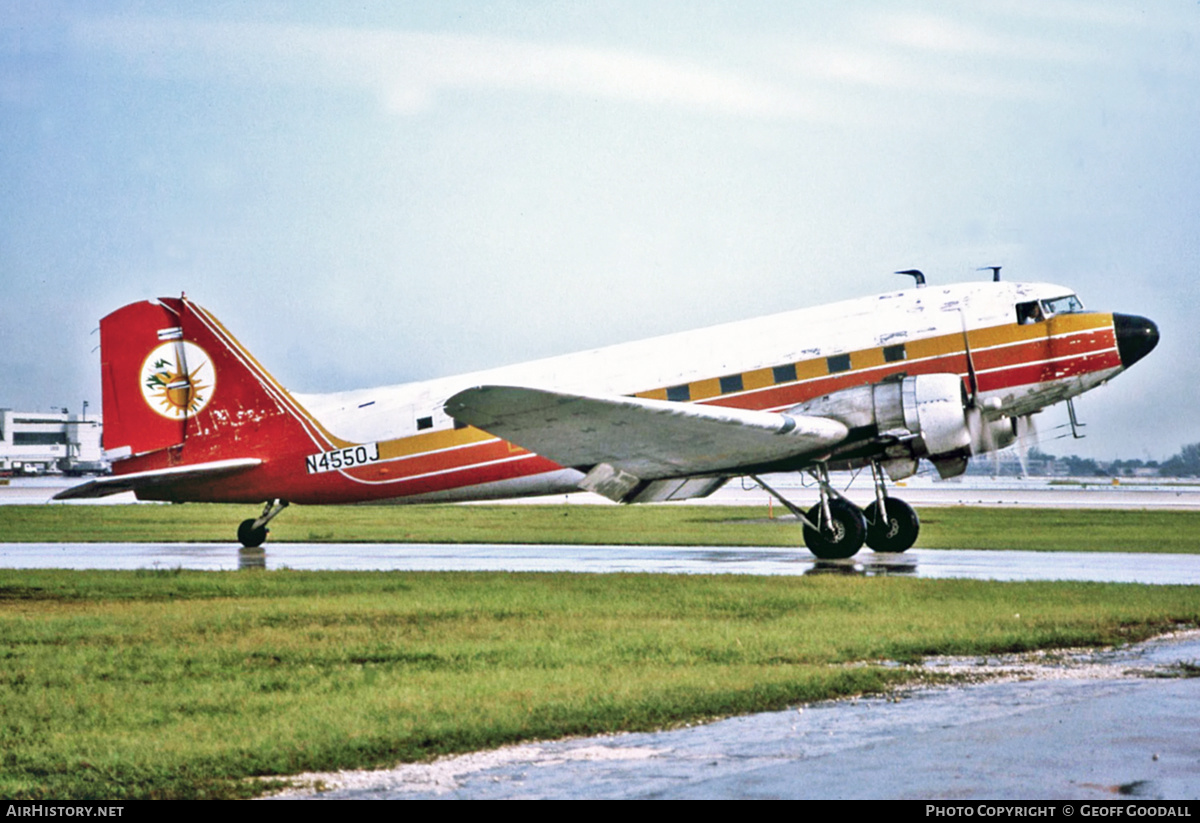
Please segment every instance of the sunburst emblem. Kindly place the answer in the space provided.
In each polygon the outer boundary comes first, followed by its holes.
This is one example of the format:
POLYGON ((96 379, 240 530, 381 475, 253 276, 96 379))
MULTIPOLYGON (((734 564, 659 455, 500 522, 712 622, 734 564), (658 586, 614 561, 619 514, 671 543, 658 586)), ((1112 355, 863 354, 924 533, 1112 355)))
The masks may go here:
POLYGON ((212 399, 216 378, 209 356, 200 346, 187 341, 175 341, 161 344, 151 352, 142 366, 140 383, 143 396, 150 408, 160 415, 172 420, 181 420, 202 411, 212 399))

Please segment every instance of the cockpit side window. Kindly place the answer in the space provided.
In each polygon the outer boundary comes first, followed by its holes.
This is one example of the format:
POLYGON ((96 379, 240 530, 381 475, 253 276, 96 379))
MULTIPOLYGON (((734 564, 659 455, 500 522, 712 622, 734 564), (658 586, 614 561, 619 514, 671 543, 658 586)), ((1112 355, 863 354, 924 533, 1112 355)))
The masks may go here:
POLYGON ((1028 301, 1030 302, 1018 303, 1016 306, 1017 322, 1022 325, 1032 324, 1040 321, 1044 319, 1043 311, 1039 301, 1028 301))

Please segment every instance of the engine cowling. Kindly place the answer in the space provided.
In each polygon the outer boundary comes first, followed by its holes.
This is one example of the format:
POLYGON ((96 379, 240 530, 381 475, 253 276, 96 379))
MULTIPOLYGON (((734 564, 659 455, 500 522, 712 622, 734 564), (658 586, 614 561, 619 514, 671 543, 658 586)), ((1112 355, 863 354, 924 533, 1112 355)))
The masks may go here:
POLYGON ((797 413, 829 417, 867 435, 893 435, 900 444, 888 450, 883 464, 894 480, 915 473, 917 457, 928 457, 944 478, 963 473, 969 456, 1006 447, 1016 438, 1012 421, 1004 415, 990 420, 979 407, 970 407, 961 378, 954 373, 916 375, 871 385, 850 388, 814 399, 791 410, 797 413))
POLYGON ((901 383, 901 406, 905 428, 913 434, 919 435, 927 454, 932 456, 954 454, 968 448, 973 440, 966 413, 966 396, 960 379, 954 374, 931 374, 905 378, 901 383))

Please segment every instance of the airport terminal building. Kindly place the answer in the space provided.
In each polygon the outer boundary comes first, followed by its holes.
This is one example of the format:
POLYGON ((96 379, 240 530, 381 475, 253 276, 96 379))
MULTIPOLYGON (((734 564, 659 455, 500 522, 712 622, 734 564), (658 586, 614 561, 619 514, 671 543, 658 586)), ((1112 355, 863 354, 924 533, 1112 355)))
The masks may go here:
POLYGON ((89 415, 85 407, 83 414, 72 414, 65 409, 60 412, 23 412, 0 408, 0 474, 11 475, 56 473, 79 474, 106 471, 108 466, 104 460, 101 444, 101 416, 96 414, 89 415))

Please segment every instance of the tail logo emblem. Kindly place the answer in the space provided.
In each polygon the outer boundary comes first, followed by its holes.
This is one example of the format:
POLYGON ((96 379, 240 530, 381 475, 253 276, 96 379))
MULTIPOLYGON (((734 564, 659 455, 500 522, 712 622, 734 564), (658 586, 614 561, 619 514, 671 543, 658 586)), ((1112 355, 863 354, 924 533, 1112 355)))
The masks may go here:
POLYGON ((141 370, 140 384, 143 397, 151 409, 160 415, 172 420, 182 420, 203 410, 212 399, 217 377, 209 356, 200 346, 188 341, 176 340, 157 346, 145 360, 141 370))

